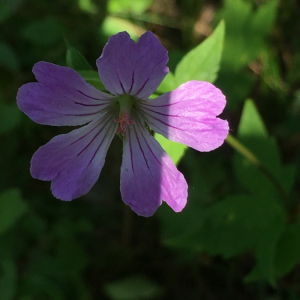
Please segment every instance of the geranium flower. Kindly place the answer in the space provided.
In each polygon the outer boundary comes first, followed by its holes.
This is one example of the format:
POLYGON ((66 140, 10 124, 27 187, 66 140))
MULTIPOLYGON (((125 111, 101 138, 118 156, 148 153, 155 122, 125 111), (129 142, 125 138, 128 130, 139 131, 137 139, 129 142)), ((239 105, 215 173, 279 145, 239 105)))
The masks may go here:
POLYGON ((145 32, 136 44, 125 31, 110 37, 97 63, 100 78, 109 93, 105 93, 90 85, 73 69, 39 61, 32 69, 38 82, 25 84, 18 90, 17 99, 19 108, 34 121, 40 124, 56 126, 69 126, 85 125, 66 134, 59 135, 37 150, 31 161, 31 175, 35 178, 52 182, 51 187, 53 195, 59 199, 69 201, 88 193, 99 177, 109 147, 114 136, 118 134, 123 135, 123 160, 121 168, 121 195, 124 202, 139 215, 151 217, 164 200, 175 212, 181 211, 187 203, 187 183, 183 176, 177 169, 172 160, 150 133, 149 128, 171 140, 185 144, 199 151, 210 151, 222 145, 228 133, 228 122, 216 117, 223 111, 226 101, 221 91, 208 82, 190 81, 180 86, 175 90, 153 99, 149 99, 168 72, 166 64, 168 60, 167 51, 151 32, 145 32))

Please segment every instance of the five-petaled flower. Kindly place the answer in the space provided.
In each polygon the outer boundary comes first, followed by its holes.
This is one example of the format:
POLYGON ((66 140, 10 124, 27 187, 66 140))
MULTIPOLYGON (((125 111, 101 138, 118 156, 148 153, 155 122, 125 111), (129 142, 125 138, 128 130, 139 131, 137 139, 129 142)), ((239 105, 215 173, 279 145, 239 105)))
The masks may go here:
POLYGON ((164 200, 175 212, 181 211, 187 203, 187 183, 183 176, 177 169, 172 160, 150 133, 149 128, 171 140, 185 144, 199 151, 210 151, 222 145, 228 133, 228 122, 216 117, 223 111, 226 101, 221 91, 208 82, 190 81, 167 93, 154 99, 148 99, 156 90, 168 72, 167 62, 168 58, 167 51, 151 32, 145 32, 136 44, 125 31, 110 37, 97 63, 100 78, 109 94, 102 92, 90 85, 73 69, 39 61, 32 69, 38 82, 25 84, 18 90, 17 101, 20 109, 37 123, 55 126, 70 126, 85 125, 66 134, 59 135, 37 150, 31 161, 31 173, 33 177, 42 180, 52 181, 51 187, 53 195, 59 199, 69 201, 88 193, 99 177, 110 144, 116 133, 123 135, 123 160, 121 168, 121 194, 123 201, 139 215, 151 217, 164 200))

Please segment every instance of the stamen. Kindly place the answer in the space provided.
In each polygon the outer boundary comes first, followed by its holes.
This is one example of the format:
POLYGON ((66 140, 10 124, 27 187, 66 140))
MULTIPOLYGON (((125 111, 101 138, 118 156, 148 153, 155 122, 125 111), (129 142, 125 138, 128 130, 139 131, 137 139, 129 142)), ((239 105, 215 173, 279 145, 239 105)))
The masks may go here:
POLYGON ((129 119, 129 114, 127 113, 122 112, 120 115, 119 119, 114 119, 115 122, 120 123, 118 130, 116 131, 116 135, 117 134, 121 133, 124 137, 124 134, 128 126, 132 125, 134 122, 129 119))

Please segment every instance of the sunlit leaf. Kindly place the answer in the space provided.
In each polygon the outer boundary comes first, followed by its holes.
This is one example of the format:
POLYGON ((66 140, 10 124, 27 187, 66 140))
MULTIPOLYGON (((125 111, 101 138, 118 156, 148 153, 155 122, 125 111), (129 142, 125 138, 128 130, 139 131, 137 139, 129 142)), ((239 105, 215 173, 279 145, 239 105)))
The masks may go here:
POLYGON ((92 0, 78 0, 79 7, 84 11, 86 11, 86 12, 94 14, 98 12, 97 6, 94 4, 92 0))
POLYGON ((209 36, 206 40, 186 54, 176 67, 175 73, 175 77, 178 84, 184 83, 190 80, 201 80, 205 81, 212 82, 216 79, 220 64, 223 46, 224 35, 225 25, 222 20, 211 36, 209 36))
POLYGON ((128 21, 121 18, 109 16, 107 16, 104 20, 101 26, 101 30, 102 32, 105 36, 109 37, 122 31, 127 31, 132 39, 136 41, 137 41, 140 35, 146 31, 140 27, 137 26, 128 21))
POLYGON ((111 0, 109 1, 108 2, 108 9, 109 13, 113 14, 120 13, 124 13, 128 12, 136 14, 140 14, 147 10, 151 5, 153 1, 154 0, 140 0, 136 1, 120 0, 111 0))
POLYGON ((178 87, 173 73, 170 71, 166 76, 157 89, 157 91, 161 93, 165 93, 173 90, 177 88, 178 87))

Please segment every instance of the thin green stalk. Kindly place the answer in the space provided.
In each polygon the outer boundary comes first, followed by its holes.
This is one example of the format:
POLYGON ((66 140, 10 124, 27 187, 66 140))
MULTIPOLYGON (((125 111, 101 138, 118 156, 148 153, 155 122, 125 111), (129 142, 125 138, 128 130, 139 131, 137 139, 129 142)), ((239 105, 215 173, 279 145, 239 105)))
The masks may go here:
POLYGON ((277 179, 277 178, 272 175, 269 171, 260 161, 249 149, 239 142, 236 138, 229 134, 226 139, 226 142, 239 153, 246 158, 256 166, 270 181, 274 186, 274 187, 282 198, 285 200, 288 198, 280 183, 277 179))

